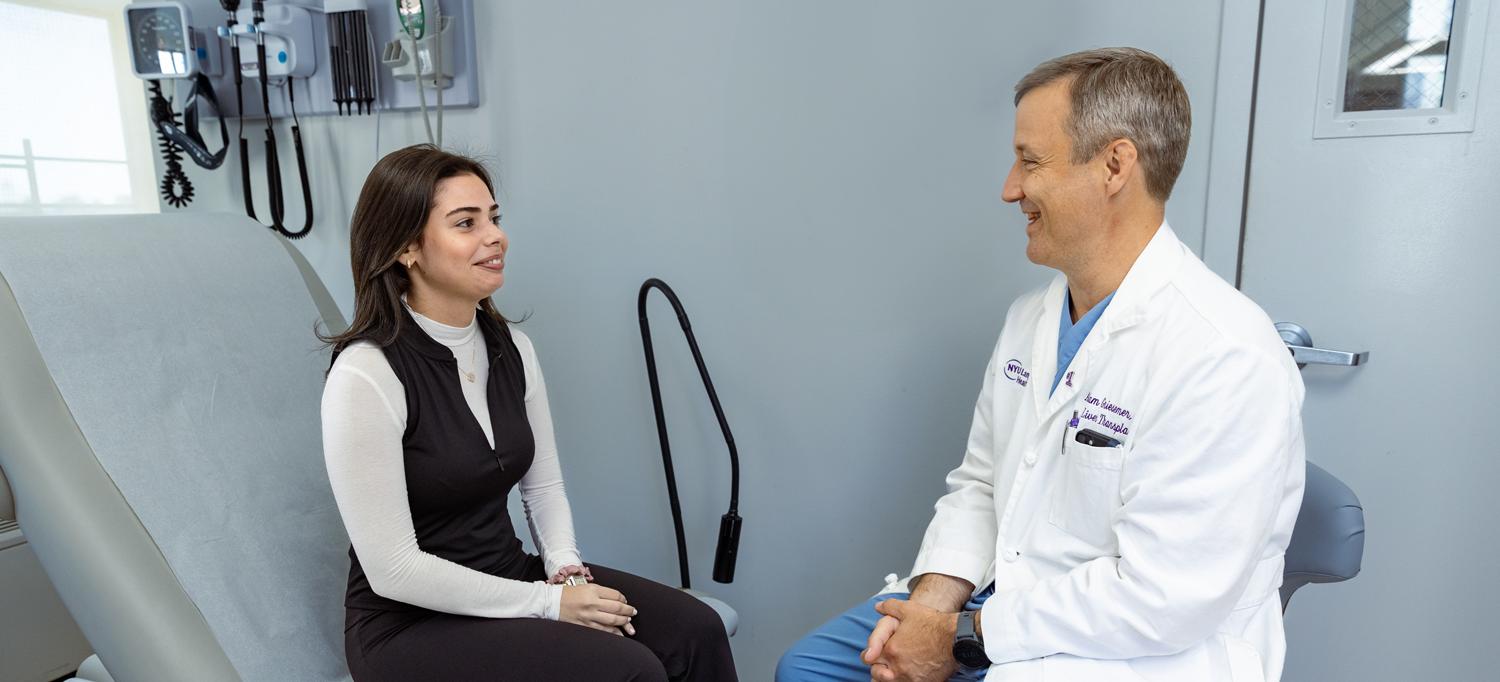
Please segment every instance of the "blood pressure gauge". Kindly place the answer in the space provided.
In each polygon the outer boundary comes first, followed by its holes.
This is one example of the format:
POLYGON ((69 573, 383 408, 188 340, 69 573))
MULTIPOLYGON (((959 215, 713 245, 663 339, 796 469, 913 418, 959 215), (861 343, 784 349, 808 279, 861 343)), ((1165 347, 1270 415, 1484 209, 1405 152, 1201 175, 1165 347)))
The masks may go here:
POLYGON ((136 76, 145 79, 185 78, 197 74, 200 69, 199 46, 195 45, 188 8, 181 2, 168 0, 155 2, 138 2, 125 6, 126 24, 129 34, 133 69, 136 76))

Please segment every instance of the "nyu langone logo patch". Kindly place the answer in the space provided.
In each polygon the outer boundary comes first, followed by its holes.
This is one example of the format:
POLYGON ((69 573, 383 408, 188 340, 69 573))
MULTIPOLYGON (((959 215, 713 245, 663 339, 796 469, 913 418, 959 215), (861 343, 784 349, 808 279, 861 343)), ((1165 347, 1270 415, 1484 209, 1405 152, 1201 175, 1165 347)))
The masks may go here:
POLYGON ((1006 378, 1024 387, 1028 384, 1030 378, 1030 374, 1018 359, 1012 359, 1007 362, 1004 371, 1006 378))

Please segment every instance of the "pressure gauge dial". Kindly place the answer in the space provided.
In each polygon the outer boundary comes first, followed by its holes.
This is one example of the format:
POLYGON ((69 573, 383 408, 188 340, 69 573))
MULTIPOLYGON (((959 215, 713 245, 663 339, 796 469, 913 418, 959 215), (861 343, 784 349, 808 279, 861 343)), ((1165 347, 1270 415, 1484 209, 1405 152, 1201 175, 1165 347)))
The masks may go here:
POLYGON ((188 9, 181 2, 140 2, 125 7, 134 74, 144 79, 183 78, 196 74, 199 69, 197 57, 192 41, 188 9))

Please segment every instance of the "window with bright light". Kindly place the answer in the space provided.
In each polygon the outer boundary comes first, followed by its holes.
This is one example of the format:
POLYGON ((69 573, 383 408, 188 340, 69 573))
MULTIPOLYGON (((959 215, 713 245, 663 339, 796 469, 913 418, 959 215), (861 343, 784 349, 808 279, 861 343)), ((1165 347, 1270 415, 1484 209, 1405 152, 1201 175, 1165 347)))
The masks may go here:
MULTIPOLYGON (((7 64, 0 76, 0 162, 0 215, 31 215, 158 211, 154 193, 154 171, 148 147, 127 137, 127 120, 143 118, 144 106, 134 77, 122 82, 118 59, 118 35, 112 23, 121 3, 99 3, 74 11, 32 5, 0 1, 0 63, 7 64)), ((130 134, 150 136, 150 130, 129 130, 130 134)))
POLYGON ((1348 52, 1344 111, 1375 111, 1409 109, 1435 109, 1443 106, 1443 100, 1455 4, 1454 0, 1358 0, 1354 6, 1348 52))

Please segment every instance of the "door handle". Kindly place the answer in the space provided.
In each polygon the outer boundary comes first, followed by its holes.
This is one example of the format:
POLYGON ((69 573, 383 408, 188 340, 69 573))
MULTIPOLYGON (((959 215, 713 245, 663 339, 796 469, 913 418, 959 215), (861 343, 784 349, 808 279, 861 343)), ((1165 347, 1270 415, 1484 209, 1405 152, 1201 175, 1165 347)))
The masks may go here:
POLYGON ((1308 364, 1316 364, 1342 366, 1358 366, 1368 363, 1369 351, 1344 351, 1319 348, 1314 346, 1309 332, 1298 324, 1287 322, 1279 322, 1274 325, 1279 335, 1286 344, 1300 370, 1308 364))

